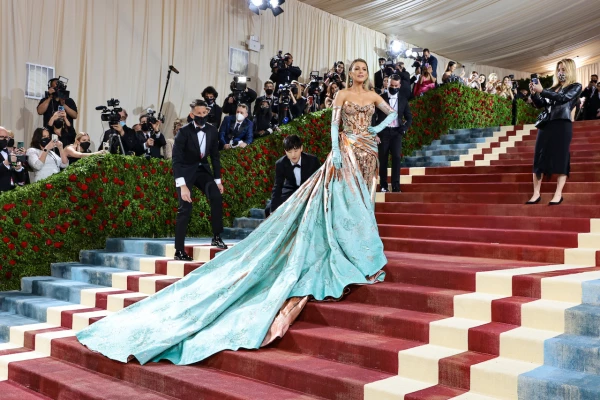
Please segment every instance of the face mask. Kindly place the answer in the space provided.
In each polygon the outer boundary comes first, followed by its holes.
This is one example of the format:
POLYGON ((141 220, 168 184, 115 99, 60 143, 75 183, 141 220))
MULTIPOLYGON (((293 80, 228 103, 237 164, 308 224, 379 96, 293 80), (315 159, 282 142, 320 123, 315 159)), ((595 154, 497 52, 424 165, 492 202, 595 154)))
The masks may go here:
POLYGON ((9 140, 8 138, 7 147, 14 147, 15 143, 14 139, 13 138, 10 138, 9 140))
POLYGON ((558 76, 558 80, 561 82, 565 82, 567 78, 566 79, 566 74, 562 72, 559 72, 557 76, 558 76))
POLYGON ((201 127, 205 125, 205 123, 206 117, 196 116, 194 116, 194 121, 196 124, 196 125, 201 127))
POLYGON ((261 111, 264 115, 265 114, 268 112, 269 108, 270 107, 261 107, 261 111))
POLYGON ((394 95, 398 94, 400 89, 398 88, 390 88, 389 87, 388 92, 390 95, 394 95))
POLYGON ((42 138, 41 143, 43 147, 47 146, 50 142, 51 139, 49 138, 42 138))
POLYGON ((266 89, 265 92, 268 96, 271 96, 274 92, 274 90, 272 89, 266 89))
POLYGON ((120 121, 120 124, 123 128, 126 124, 126 122, 124 121, 120 121))
POLYGON ((239 113, 237 113, 236 116, 237 121, 240 122, 244 121, 245 117, 243 114, 239 113))
POLYGON ((7 147, 7 141, 6 139, 2 139, 1 141, 0 139, 0 149, 3 149, 7 147))
POLYGON ((206 101, 208 105, 213 105, 215 100, 214 98, 209 98, 211 99, 205 98, 205 102, 206 101))
POLYGON ((83 151, 86 152, 87 152, 90 147, 91 143, 89 142, 80 142, 80 146, 83 151))
POLYGON ((53 123, 54 128, 58 129, 62 129, 64 125, 64 122, 61 120, 58 120, 54 121, 54 125, 53 123))
POLYGON ((143 132, 149 132, 151 129, 151 125, 149 123, 145 122, 146 123, 142 123, 141 126, 143 132))

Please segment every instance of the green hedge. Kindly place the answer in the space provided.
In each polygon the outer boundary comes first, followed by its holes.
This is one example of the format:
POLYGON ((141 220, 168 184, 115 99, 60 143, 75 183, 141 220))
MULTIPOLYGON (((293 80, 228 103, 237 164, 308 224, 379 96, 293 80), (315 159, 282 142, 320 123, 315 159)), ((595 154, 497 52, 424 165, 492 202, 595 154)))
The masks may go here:
MULTIPOLYGON (((83 159, 66 170, 43 181, 0 195, 0 290, 17 289, 22 276, 48 275, 51 262, 77 261, 80 249, 104 248, 107 237, 165 237, 174 235, 177 201, 170 161, 109 155, 83 159)), ((331 112, 327 110, 304 116, 283 127, 281 134, 259 139, 246 148, 223 152, 221 157, 224 188, 224 212, 227 226, 235 217, 245 215, 250 208, 264 206, 272 187, 274 162, 283 155, 282 138, 294 132, 303 138, 305 151, 316 155, 323 161, 330 150, 330 132, 331 112)), ((510 102, 461 86, 448 86, 431 92, 411 102, 414 116, 413 128, 407 134, 405 150, 411 151, 429 143, 451 128, 461 128, 504 125, 510 124, 510 102)), ((193 216, 189 226, 189 236, 210 235, 209 206, 203 195, 195 190, 193 216)), ((519 105, 523 115, 532 115, 524 105, 519 105)))

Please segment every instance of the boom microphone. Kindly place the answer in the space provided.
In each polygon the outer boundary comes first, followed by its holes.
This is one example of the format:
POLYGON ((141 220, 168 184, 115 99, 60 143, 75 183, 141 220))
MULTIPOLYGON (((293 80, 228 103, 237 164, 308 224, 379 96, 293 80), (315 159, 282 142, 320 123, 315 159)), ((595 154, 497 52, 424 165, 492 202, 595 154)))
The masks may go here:
POLYGON ((107 107, 100 105, 102 106, 98 106, 94 108, 97 110, 103 110, 107 107))
POLYGON ((169 69, 177 74, 179 74, 179 72, 177 68, 175 68, 172 64, 171 66, 170 64, 169 69))

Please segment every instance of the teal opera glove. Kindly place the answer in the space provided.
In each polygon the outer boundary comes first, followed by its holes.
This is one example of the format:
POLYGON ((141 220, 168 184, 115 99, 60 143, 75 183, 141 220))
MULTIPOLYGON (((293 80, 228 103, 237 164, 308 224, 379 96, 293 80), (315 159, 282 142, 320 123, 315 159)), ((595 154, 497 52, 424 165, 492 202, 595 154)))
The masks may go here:
POLYGON ((391 113, 387 115, 386 119, 376 126, 369 126, 367 130, 370 133, 374 136, 378 134, 384 129, 396 118, 397 118, 397 112, 393 111, 391 113))
POLYGON ((342 159, 339 147, 339 125, 341 121, 341 107, 333 107, 332 122, 331 129, 332 151, 332 162, 335 168, 339 170, 342 166, 342 159))

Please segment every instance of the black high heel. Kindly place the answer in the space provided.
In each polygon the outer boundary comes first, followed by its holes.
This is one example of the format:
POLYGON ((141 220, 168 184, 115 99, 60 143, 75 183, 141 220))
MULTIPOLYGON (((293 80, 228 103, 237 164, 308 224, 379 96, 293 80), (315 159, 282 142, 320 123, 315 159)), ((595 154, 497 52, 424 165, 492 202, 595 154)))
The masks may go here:
POLYGON ((557 202, 549 202, 548 205, 550 206, 559 205, 563 202, 563 198, 561 195, 561 199, 557 202))
POLYGON ((541 201, 541 194, 536 200, 532 201, 528 201, 524 204, 528 205, 537 204, 541 201))

